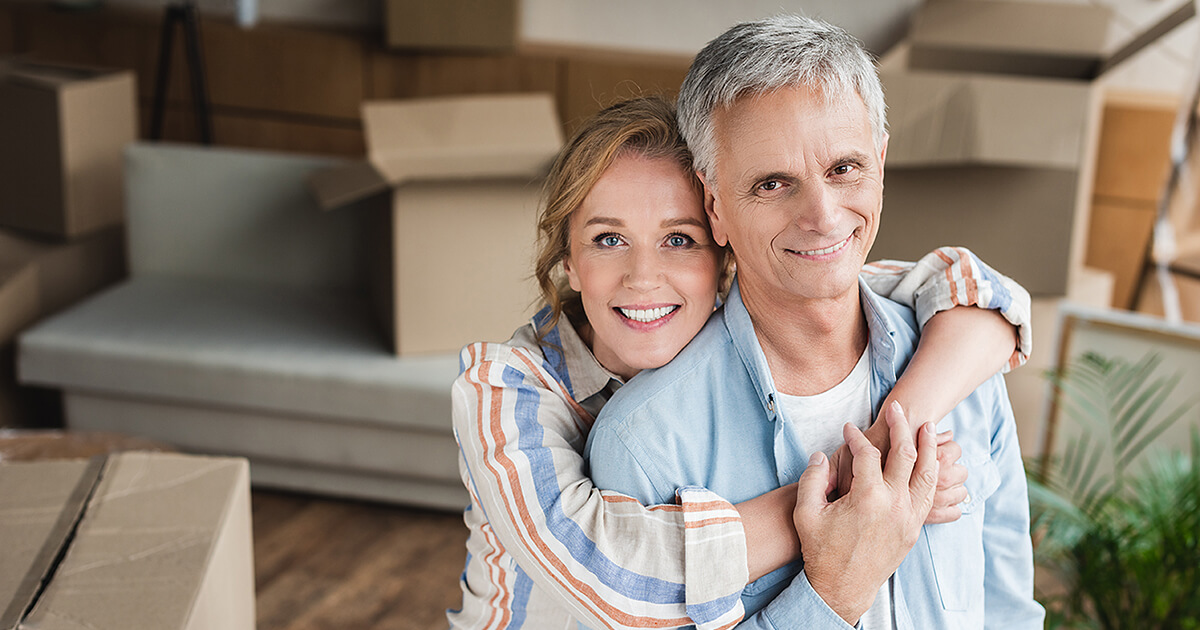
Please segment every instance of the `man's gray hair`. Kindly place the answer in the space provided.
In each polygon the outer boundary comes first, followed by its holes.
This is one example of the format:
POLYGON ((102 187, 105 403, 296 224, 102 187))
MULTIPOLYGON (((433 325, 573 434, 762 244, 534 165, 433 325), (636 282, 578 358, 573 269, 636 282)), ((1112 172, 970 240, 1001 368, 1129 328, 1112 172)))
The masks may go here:
POLYGON ((741 96, 765 93, 788 87, 807 86, 819 89, 829 103, 850 93, 857 93, 866 105, 876 146, 881 148, 886 132, 886 118, 883 92, 874 62, 861 43, 841 28, 819 20, 795 15, 780 15, 762 20, 738 24, 707 44, 696 56, 682 85, 677 105, 680 128, 694 156, 695 169, 711 180, 715 146, 713 115, 718 108, 727 107, 741 96))

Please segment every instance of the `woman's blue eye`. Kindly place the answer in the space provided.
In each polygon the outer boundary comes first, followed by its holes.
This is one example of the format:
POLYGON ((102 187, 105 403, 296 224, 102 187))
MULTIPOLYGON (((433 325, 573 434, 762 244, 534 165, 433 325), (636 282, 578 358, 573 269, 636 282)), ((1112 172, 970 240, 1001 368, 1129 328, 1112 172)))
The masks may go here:
POLYGON ((668 245, 672 247, 683 247, 692 244, 693 240, 689 236, 678 234, 668 236, 668 245))
POLYGON ((602 235, 597 239, 600 244, 607 247, 614 247, 619 246, 621 243, 619 236, 608 234, 606 235, 602 235))

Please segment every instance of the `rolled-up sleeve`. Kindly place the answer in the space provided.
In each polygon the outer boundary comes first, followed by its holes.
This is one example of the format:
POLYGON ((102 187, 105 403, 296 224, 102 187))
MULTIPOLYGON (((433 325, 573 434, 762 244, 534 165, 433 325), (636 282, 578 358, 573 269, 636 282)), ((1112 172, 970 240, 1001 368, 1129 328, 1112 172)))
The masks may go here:
POLYGON ((972 306, 999 311, 1018 331, 1018 344, 1004 371, 1024 365, 1032 351, 1031 300, 1029 293, 1019 284, 991 268, 965 247, 941 247, 926 255, 916 262, 886 260, 870 263, 864 267, 863 277, 872 290, 885 297, 913 308, 921 327, 938 312, 961 306, 972 306))

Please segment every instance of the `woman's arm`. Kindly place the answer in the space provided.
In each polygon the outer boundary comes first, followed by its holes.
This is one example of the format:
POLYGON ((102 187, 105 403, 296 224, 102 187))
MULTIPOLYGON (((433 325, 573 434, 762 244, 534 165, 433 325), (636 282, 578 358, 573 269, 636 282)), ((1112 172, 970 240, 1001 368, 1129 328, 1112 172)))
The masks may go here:
MULTIPOLYGON (((868 264, 864 268, 862 276, 872 290, 885 297, 913 308, 922 331, 917 356, 926 348, 927 324, 937 315, 946 311, 976 313, 975 325, 990 319, 995 322, 977 330, 958 325, 954 330, 967 333, 958 339, 959 344, 979 342, 986 345, 971 360, 982 360, 981 366, 987 368, 999 357, 1003 358, 1002 369, 1007 371, 1023 364, 1032 350, 1031 301, 1028 291, 1012 280, 993 270, 965 247, 942 247, 928 254, 915 263, 886 260, 868 264), (998 344, 1007 345, 1006 331, 1016 330, 1016 346, 998 350, 998 344), (974 306, 987 312, 961 308, 974 306), (1005 320, 1011 327, 1004 327, 1005 320)), ((938 420, 972 390, 993 374, 994 370, 980 378, 962 379, 969 387, 942 413, 931 419, 938 420)), ((918 426, 923 420, 913 416, 918 426)), ((958 382, 948 371, 954 383, 958 382)))
MULTIPOLYGON (((1006 371, 1024 363, 1032 349, 1029 294, 1017 283, 991 269, 965 248, 943 247, 927 255, 916 263, 884 261, 866 266, 863 276, 874 291, 914 308, 922 331, 916 352, 881 408, 898 401, 916 425, 939 420, 997 371, 1006 371)), ((955 445, 938 449, 942 472, 929 523, 946 522, 959 518, 958 504, 964 497, 965 469, 955 464, 959 451, 955 445)), ((887 452, 888 438, 885 424, 877 420, 865 433, 882 452, 887 452)), ((850 459, 843 448, 833 456, 839 470, 839 484, 844 492, 849 481, 850 459)))
MULTIPOLYGON (((646 507, 623 495, 596 490, 587 476, 581 454, 592 420, 531 351, 500 344, 476 344, 465 349, 461 359, 466 368, 452 388, 454 429, 461 448, 463 479, 473 496, 472 516, 487 515, 480 537, 492 536, 536 586, 581 621, 593 627, 666 627, 696 623, 700 627, 717 628, 735 623, 744 614, 738 595, 747 582, 743 521, 730 503, 703 489, 680 490, 680 504, 646 507)), ((463 602, 483 611, 477 616, 503 615, 511 600, 498 596, 514 590, 501 580, 513 580, 511 571, 468 571, 463 602)), ((459 625, 475 626, 470 619, 459 625)), ((785 535, 795 538, 791 527, 785 535)))

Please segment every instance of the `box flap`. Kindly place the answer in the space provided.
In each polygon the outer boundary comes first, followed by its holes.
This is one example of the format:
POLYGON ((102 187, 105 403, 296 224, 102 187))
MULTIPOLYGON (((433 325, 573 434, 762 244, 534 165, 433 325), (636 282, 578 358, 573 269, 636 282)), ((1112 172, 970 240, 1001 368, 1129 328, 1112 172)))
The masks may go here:
POLYGON ((86 460, 0 464, 0 540, 5 541, 0 547, 0 603, 8 606, 0 611, 0 629, 11 630, 19 625, 39 594, 43 583, 51 574, 98 480, 103 462, 99 459, 90 462, 86 460))
POLYGON ((965 2, 949 0, 933 0, 924 4, 914 15, 910 35, 912 46, 908 62, 915 68, 988 72, 1085 79, 1096 76, 1104 53, 1112 12, 1108 7, 1083 4, 1063 4, 1048 2, 1011 2, 1007 1, 965 2))
POLYGON ((542 175, 562 145, 561 130, 550 94, 515 94, 368 102, 363 104, 363 118, 369 159, 384 178, 393 184, 418 179, 533 177, 542 175))
POLYGON ((354 164, 319 170, 313 173, 307 180, 308 186, 322 210, 334 209, 390 190, 390 184, 371 163, 360 162, 354 164))
POLYGON ((1087 107, 1090 97, 1089 84, 1028 78, 956 73, 894 71, 881 74, 889 105, 890 135, 887 158, 887 167, 919 167, 950 164, 984 164, 1075 169, 1078 165, 1085 140, 1087 107))

